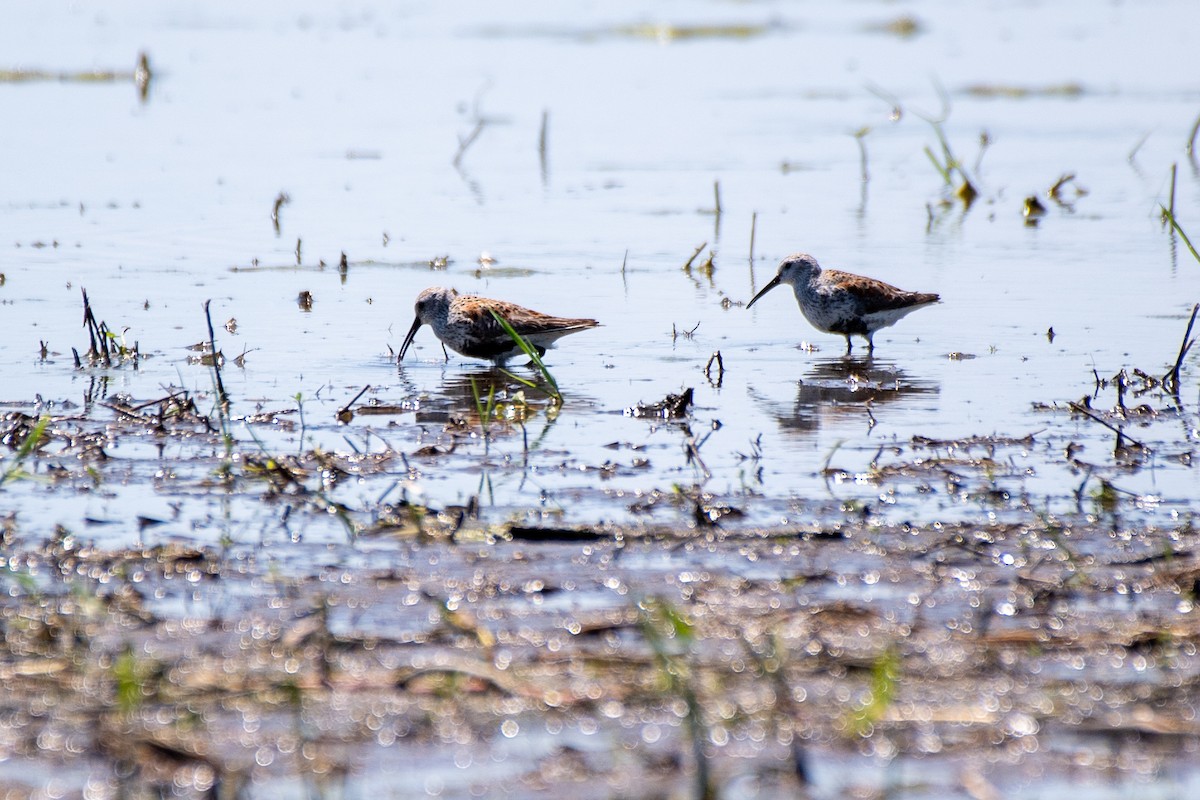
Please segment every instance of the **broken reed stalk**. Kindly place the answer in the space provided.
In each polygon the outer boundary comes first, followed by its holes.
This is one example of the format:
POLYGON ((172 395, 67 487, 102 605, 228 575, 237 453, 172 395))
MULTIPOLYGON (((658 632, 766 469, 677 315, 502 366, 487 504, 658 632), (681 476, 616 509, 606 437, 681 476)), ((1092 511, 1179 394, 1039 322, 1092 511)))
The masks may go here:
POLYGON ((722 208, 720 194, 720 188, 719 181, 714 181, 714 196, 715 202, 714 213, 718 216, 720 216, 722 212, 722 208))
POLYGON ((220 369, 220 359, 215 344, 215 335, 210 310, 210 306, 211 300, 206 300, 204 304, 204 309, 206 317, 209 336, 210 351, 211 351, 219 402, 223 407, 227 408, 229 404, 229 398, 224 386, 220 369))
POLYGON ((1193 308, 1180 348, 1176 361, 1173 367, 1162 380, 1172 394, 1178 397, 1180 388, 1180 375, 1183 362, 1195 341, 1190 338, 1197 315, 1200 310, 1200 303, 1196 303, 1193 308))
POLYGON ((285 192, 281 191, 275 199, 271 214, 271 219, 273 227, 277 235, 281 232, 280 219, 280 211, 283 206, 290 202, 290 196, 285 192))
POLYGON ((90 342, 88 353, 89 359, 95 358, 98 354, 94 329, 95 321, 91 309, 89 300, 86 289, 81 289, 84 307, 83 324, 88 333, 90 342))
POLYGON ((698 246, 682 267, 683 271, 690 272, 693 262, 707 245, 707 241, 698 246))
POLYGON ((352 407, 365 393, 371 389, 371 385, 368 384, 346 404, 341 408, 336 416, 339 418, 349 413, 352 407))
POLYGON ((84 308, 84 326, 88 331, 90 343, 88 354, 89 360, 101 360, 106 367, 111 366, 111 353, 109 345, 108 327, 102 323, 98 323, 92 310, 86 289, 82 289, 84 308))
POLYGON ((1191 130, 1186 150, 1189 156, 1194 157, 1196 152, 1195 146, 1198 134, 1200 134, 1200 116, 1198 116, 1191 130))
POLYGON ((714 388, 721 388, 725 371, 722 354, 719 350, 714 352, 707 362, 703 371, 706 378, 714 388), (716 376, 714 380, 713 375, 714 365, 716 369, 716 376))

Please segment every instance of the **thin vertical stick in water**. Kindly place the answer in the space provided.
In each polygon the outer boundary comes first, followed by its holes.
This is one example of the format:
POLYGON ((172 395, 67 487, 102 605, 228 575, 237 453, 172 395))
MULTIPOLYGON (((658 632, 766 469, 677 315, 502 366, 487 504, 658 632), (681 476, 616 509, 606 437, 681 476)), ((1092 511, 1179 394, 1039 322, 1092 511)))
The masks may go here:
POLYGON ((548 185, 548 122, 549 114, 548 110, 543 110, 542 114, 541 125, 539 136, 538 149, 540 174, 543 185, 548 185))
POLYGON ((1200 310, 1200 303, 1194 305, 1181 345, 1176 361, 1172 369, 1163 380, 1174 396, 1179 394, 1180 373, 1184 359, 1194 343, 1190 338, 1197 315, 1200 310))
POLYGON ((1175 211, 1175 197, 1177 174, 1177 164, 1173 162, 1171 170, 1171 178, 1169 200, 1168 208, 1171 215, 1173 218, 1175 211))
POLYGON ((204 307, 208 327, 210 348, 212 356, 219 401, 222 405, 228 405, 229 401, 228 395, 223 384, 220 368, 220 362, 217 350, 215 346, 215 335, 210 310, 210 300, 205 300, 204 307))
POLYGON ((754 272, 754 252, 756 233, 757 211, 752 212, 752 220, 750 236, 749 255, 749 261, 751 288, 751 294, 754 295, 756 288, 756 284, 754 272))

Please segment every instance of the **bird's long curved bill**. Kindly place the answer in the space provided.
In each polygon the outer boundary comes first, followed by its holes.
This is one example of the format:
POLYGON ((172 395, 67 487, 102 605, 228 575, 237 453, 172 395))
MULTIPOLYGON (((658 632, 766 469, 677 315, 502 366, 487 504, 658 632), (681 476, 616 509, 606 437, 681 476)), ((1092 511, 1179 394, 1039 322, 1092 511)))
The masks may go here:
POLYGON ((418 330, 422 324, 420 317, 417 317, 405 338, 399 352, 398 360, 403 360, 407 350, 412 343, 418 330))
POLYGON ((747 305, 746 308, 748 309, 764 295, 772 289, 780 285, 782 281, 779 275, 777 275, 757 293, 747 305))

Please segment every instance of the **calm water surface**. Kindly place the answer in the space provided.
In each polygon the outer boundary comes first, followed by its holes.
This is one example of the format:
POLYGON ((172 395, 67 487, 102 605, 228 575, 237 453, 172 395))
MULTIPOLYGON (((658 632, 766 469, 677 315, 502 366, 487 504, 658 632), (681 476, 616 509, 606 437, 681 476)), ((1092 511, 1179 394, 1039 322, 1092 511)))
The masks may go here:
MULTIPOLYGON (((1198 511, 1191 454, 1200 444, 1195 352, 1186 358, 1178 400, 1131 380, 1126 421, 1104 413, 1119 402, 1110 378, 1123 369, 1161 375, 1174 363, 1192 304, 1200 300, 1200 265, 1159 219, 1177 165, 1174 201, 1179 222, 1200 241, 1200 166, 1184 150, 1200 109, 1195 43, 1200 7, 1189 0, 1138 3, 883 3, 437 4, 217 3, 12 6, 0 31, 0 68, 25 72, 0 83, 0 151, 8 156, 0 191, 0 398, 5 410, 75 416, 78 429, 107 431, 107 460, 91 468, 51 451, 28 466, 40 478, 7 483, 0 504, 35 542, 59 525, 108 546, 147 541, 267 543, 281 567, 302 574, 315 563, 295 542, 337 545, 321 563, 400 564, 411 554, 390 540, 352 543, 332 514, 290 514, 255 488, 227 495, 212 484, 225 450, 214 436, 156 438, 122 429, 111 402, 144 403, 185 388, 207 414, 215 408, 212 371, 188 348, 208 337, 202 303, 210 299, 240 453, 397 454, 385 468, 340 484, 332 494, 368 526, 382 503, 406 498, 435 509, 479 503, 481 523, 696 525, 697 511, 715 513, 723 529, 824 527, 866 514, 881 524, 1111 518, 1114 538, 1079 548, 1135 547, 1133 531, 1180 527, 1198 511), (394 360, 420 289, 441 284, 604 324, 563 341, 547 360, 566 398, 556 417, 533 389, 524 426, 498 419, 484 436, 474 393, 492 386, 507 405, 522 387, 506 375, 443 351, 427 328, 401 366, 394 360), (808 327, 785 288, 744 309, 789 252, 811 251, 823 262, 944 298, 878 335, 874 359, 808 327), (147 356, 138 366, 75 368, 71 349, 86 350, 80 289, 86 287, 97 316, 147 356), (944 161, 932 117, 980 193, 968 207, 953 196, 925 151, 944 161), (693 388, 696 405, 684 420, 636 417, 627 410, 693 388), (144 50, 154 73, 143 100, 130 77, 79 81, 80 71, 131 72, 144 50), (1087 395, 1095 412, 1146 449, 1120 451, 1112 429, 1066 408, 1087 395), (361 403, 392 408, 339 424, 335 413, 369 384, 361 403), (1021 212, 1030 195, 1047 209, 1034 225, 1021 212), (1056 202, 1046 190, 1071 174, 1056 202), (725 371, 704 370, 719 350, 725 371)), ((744 568, 775 576, 789 568, 766 561, 744 568)))
MULTIPOLYGON (((505 379, 457 356, 447 361, 427 328, 402 367, 392 362, 419 290, 439 283, 605 324, 565 341, 549 362, 568 400, 556 422, 534 415, 524 438, 512 427, 419 466, 404 490, 437 508, 479 496, 494 519, 548 510, 565 521, 639 521, 631 496, 693 484, 738 506, 754 526, 808 520, 847 500, 905 519, 969 518, 994 509, 921 480, 857 481, 873 464, 931 458, 911 441, 993 435, 1031 441, 998 448, 1003 488, 1050 512, 1077 509, 1076 489, 1089 476, 1061 457, 1073 441, 1096 475, 1151 503, 1137 511, 1162 522, 1192 510, 1194 471, 1175 457, 1196 445, 1194 357, 1186 363, 1182 410, 1130 434, 1155 446, 1136 471, 1113 464, 1111 431, 1085 418, 1032 409, 1093 394, 1095 379, 1136 367, 1159 374, 1173 361, 1192 301, 1200 298, 1200 267, 1158 218, 1175 163, 1178 217, 1200 232, 1197 169, 1183 151, 1200 101, 1184 22, 1199 13, 1188 3, 959 8, 955 3, 809 5, 711 3, 570 9, 547 3, 498 11, 484 3, 447 15, 435 6, 190 7, 28 8, 2 34, 8 67, 33 71, 131 70, 138 50, 149 53, 154 75, 144 102, 130 82, 32 81, 0 84, 7 119, 0 141, 12 159, 0 202, 5 331, 3 400, 20 408, 121 392, 144 402, 175 386, 211 396, 211 370, 187 363, 188 347, 204 338, 203 300, 237 329, 218 338, 227 357, 246 351, 245 367, 225 367, 236 415, 304 407, 304 447, 413 450, 445 439, 444 422, 476 414, 471 387, 505 379), (783 288, 748 312, 743 306, 784 255, 803 248, 830 265, 943 295, 944 302, 880 334, 875 359, 843 359, 840 339, 811 330, 783 288), (150 357, 138 369, 74 370, 69 348, 85 349, 79 288, 87 287, 99 316, 150 357), (942 151, 924 115, 943 115, 945 136, 981 193, 968 209, 951 196, 923 150, 942 151), (628 417, 624 409, 693 387, 697 406, 685 426, 628 417), (333 413, 369 383, 366 400, 407 409, 338 426, 333 413), (1036 227, 1023 224, 1023 199, 1039 194, 1048 211, 1036 227), (702 243, 714 269, 681 269, 702 243), (1063 174, 1075 174, 1056 205, 1044 193, 1063 174), (726 366, 719 383, 703 369, 716 350, 726 366), (280 191, 288 194, 276 233, 269 215, 280 191), (854 134, 864 129, 867 181, 854 134), (688 458, 687 442, 700 443, 701 464, 688 458)), ((151 488, 143 478, 193 449, 155 451, 121 439, 109 451, 129 477, 26 515, 71 525, 82 515, 113 521, 104 535, 133 538, 132 515, 161 513, 173 492, 151 488)), ((195 496, 182 504, 200 540, 213 500, 195 496)), ((271 448, 300 448, 298 429, 257 432, 271 448)), ((43 486, 10 487, 5 501, 23 507, 43 486)), ((686 521, 688 509, 649 511, 652 521, 686 521)), ((379 494, 384 483, 363 486, 359 503, 379 494)), ((1095 404, 1115 405, 1111 388, 1095 404)), ((91 404, 93 420, 113 413, 91 404)))

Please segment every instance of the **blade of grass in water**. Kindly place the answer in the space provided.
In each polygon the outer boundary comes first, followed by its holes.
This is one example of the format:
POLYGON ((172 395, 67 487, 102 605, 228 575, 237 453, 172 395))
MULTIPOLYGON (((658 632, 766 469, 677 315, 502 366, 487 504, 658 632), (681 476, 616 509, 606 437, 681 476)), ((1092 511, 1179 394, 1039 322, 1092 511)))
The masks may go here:
POLYGON ((530 359, 538 369, 544 379, 551 389, 550 394, 557 405, 563 404, 563 398, 556 381, 542 360, 538 352, 525 338, 521 336, 503 316, 491 309, 491 313, 507 334, 530 359))
POLYGON ((16 454, 8 467, 0 477, 0 485, 21 476, 23 472, 21 464, 41 444, 50 420, 50 416, 44 414, 40 418, 34 428, 30 431, 22 442, 16 454))
POLYGON ((489 389, 485 405, 483 401, 475 380, 472 376, 470 382, 473 396, 477 412, 479 416, 483 433, 486 439, 489 432, 490 425, 496 407, 495 400, 495 388, 494 384, 489 384, 489 389))
POLYGON ((1193 256, 1200 262, 1200 256, 1181 226, 1177 222, 1173 213, 1164 206, 1160 206, 1163 214, 1174 230, 1178 233, 1193 256))

